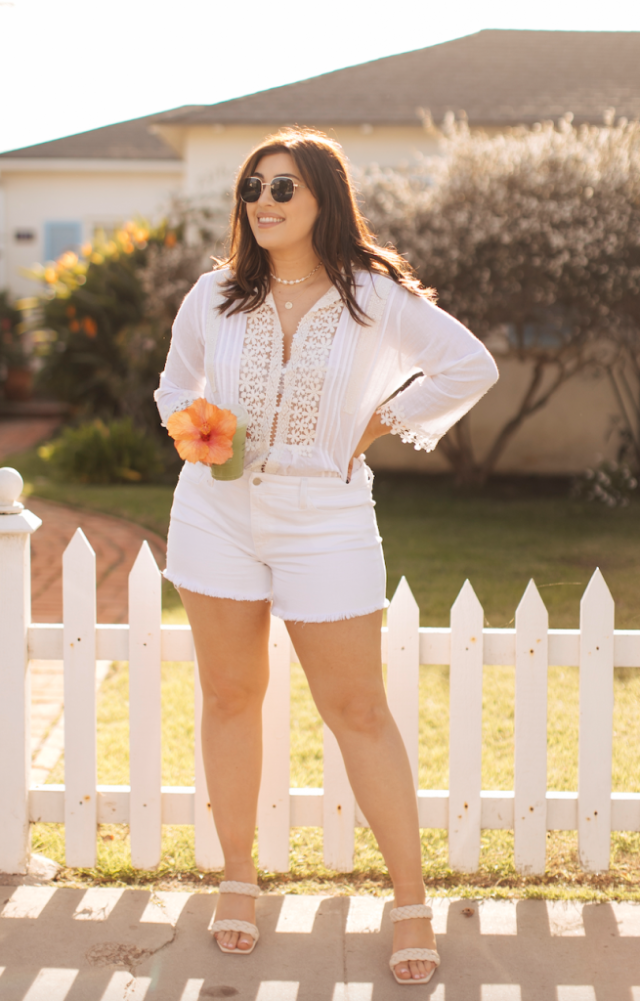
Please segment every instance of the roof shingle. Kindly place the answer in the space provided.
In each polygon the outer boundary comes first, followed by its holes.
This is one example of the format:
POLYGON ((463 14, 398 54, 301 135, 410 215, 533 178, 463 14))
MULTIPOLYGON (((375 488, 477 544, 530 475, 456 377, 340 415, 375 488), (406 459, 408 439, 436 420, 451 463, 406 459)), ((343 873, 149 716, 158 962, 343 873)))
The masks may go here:
MULTIPOLYGON (((149 126, 161 120, 161 115, 153 115, 107 126, 81 133, 23 148, 0 153, 0 157, 23 158, 113 159, 152 160, 174 160, 180 163, 180 156, 162 138, 150 130, 149 126)), ((176 109, 181 112, 192 109, 176 109)))
POLYGON ((441 121, 446 112, 466 111, 471 124, 505 126, 533 122, 573 112, 576 121, 602 123, 603 113, 609 106, 628 118, 640 118, 640 32, 583 32, 486 30, 459 39, 347 68, 306 80, 217 104, 166 112, 162 121, 189 124, 239 124, 280 122, 290 124, 417 124, 419 108, 429 108, 435 121, 441 121))

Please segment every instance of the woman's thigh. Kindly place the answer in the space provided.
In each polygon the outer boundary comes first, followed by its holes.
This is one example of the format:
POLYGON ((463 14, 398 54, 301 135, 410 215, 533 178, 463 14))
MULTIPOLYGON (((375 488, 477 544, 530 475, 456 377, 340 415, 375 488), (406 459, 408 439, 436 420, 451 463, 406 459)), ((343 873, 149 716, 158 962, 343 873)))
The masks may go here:
POLYGON ((270 601, 240 601, 231 599, 210 597, 181 588, 180 593, 191 626, 204 696, 223 697, 232 693, 250 692, 255 696, 263 697, 268 681, 268 644, 270 624, 270 601))
POLYGON ((370 614, 336 621, 317 623, 286 622, 287 627, 298 656, 308 679, 312 694, 322 716, 328 720, 346 713, 354 715, 365 714, 375 707, 386 707, 381 658, 381 638, 382 610, 370 614))

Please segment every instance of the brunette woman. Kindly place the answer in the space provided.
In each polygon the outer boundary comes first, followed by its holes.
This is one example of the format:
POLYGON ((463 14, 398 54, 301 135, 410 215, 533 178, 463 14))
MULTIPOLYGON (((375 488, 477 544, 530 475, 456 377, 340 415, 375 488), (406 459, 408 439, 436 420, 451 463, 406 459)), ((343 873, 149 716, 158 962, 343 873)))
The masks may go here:
POLYGON ((381 664, 380 634, 385 595, 385 565, 372 502, 372 476, 363 455, 375 439, 391 432, 427 451, 495 382, 498 370, 485 348, 464 326, 438 308, 397 252, 377 245, 357 207, 344 155, 336 142, 310 130, 286 130, 266 139, 247 158, 238 175, 231 225, 231 253, 224 265, 201 277, 186 297, 175 320, 171 348, 156 398, 163 422, 201 397, 221 408, 244 407, 249 414, 244 474, 230 483, 214 479, 207 464, 186 462, 177 485, 169 532, 166 576, 179 589, 193 632, 203 691, 203 751, 212 809, 226 864, 213 931, 222 951, 248 955, 258 940, 254 901, 259 892, 252 856, 261 768, 261 710, 267 684, 270 613, 285 621, 321 716, 337 738, 355 796, 376 837, 395 889, 393 973, 399 983, 426 983, 439 961, 424 889, 416 796, 406 751, 386 701, 381 664), (422 375, 397 392, 419 370, 422 375))

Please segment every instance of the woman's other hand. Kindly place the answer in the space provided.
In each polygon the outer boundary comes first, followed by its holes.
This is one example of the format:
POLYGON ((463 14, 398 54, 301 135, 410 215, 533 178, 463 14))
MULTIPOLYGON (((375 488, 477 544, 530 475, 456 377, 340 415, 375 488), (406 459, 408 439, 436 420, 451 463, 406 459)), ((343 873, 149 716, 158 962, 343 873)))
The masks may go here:
POLYGON ((353 467, 354 459, 366 451, 376 439, 390 433, 391 427, 383 423, 377 412, 375 412, 368 423, 359 441, 353 456, 350 461, 348 469, 348 478, 350 479, 353 467))

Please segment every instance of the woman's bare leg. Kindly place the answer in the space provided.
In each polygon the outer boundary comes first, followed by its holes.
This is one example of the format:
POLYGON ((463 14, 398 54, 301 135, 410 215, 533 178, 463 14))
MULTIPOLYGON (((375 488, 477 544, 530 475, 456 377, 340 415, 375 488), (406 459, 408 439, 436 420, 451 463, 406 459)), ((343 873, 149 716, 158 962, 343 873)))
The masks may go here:
MULTIPOLYGON (((268 643, 270 620, 270 603, 263 601, 239 601, 209 597, 180 588, 180 593, 192 628, 203 694, 202 742, 204 763, 211 805, 225 860, 225 879, 256 883, 256 873, 251 854, 255 830, 262 761, 262 705, 268 682, 268 643)), ((216 919, 234 918, 255 923, 255 899, 245 896, 225 894, 220 897, 216 913, 216 919)), ((248 949, 252 938, 242 932, 218 932, 217 939, 228 948, 248 949)))
MULTIPOLYGON (((424 903, 424 890, 416 795, 404 744, 388 707, 383 681, 380 649, 381 611, 369 615, 327 623, 287 623, 289 632, 308 679, 319 712, 337 738, 355 796, 375 835, 393 881, 396 906, 424 903)), ((436 948, 431 923, 424 919, 411 919, 394 924, 394 951, 406 948, 436 948)), ((396 971, 401 978, 422 978, 433 968, 432 962, 413 961, 398 964, 396 971)))

